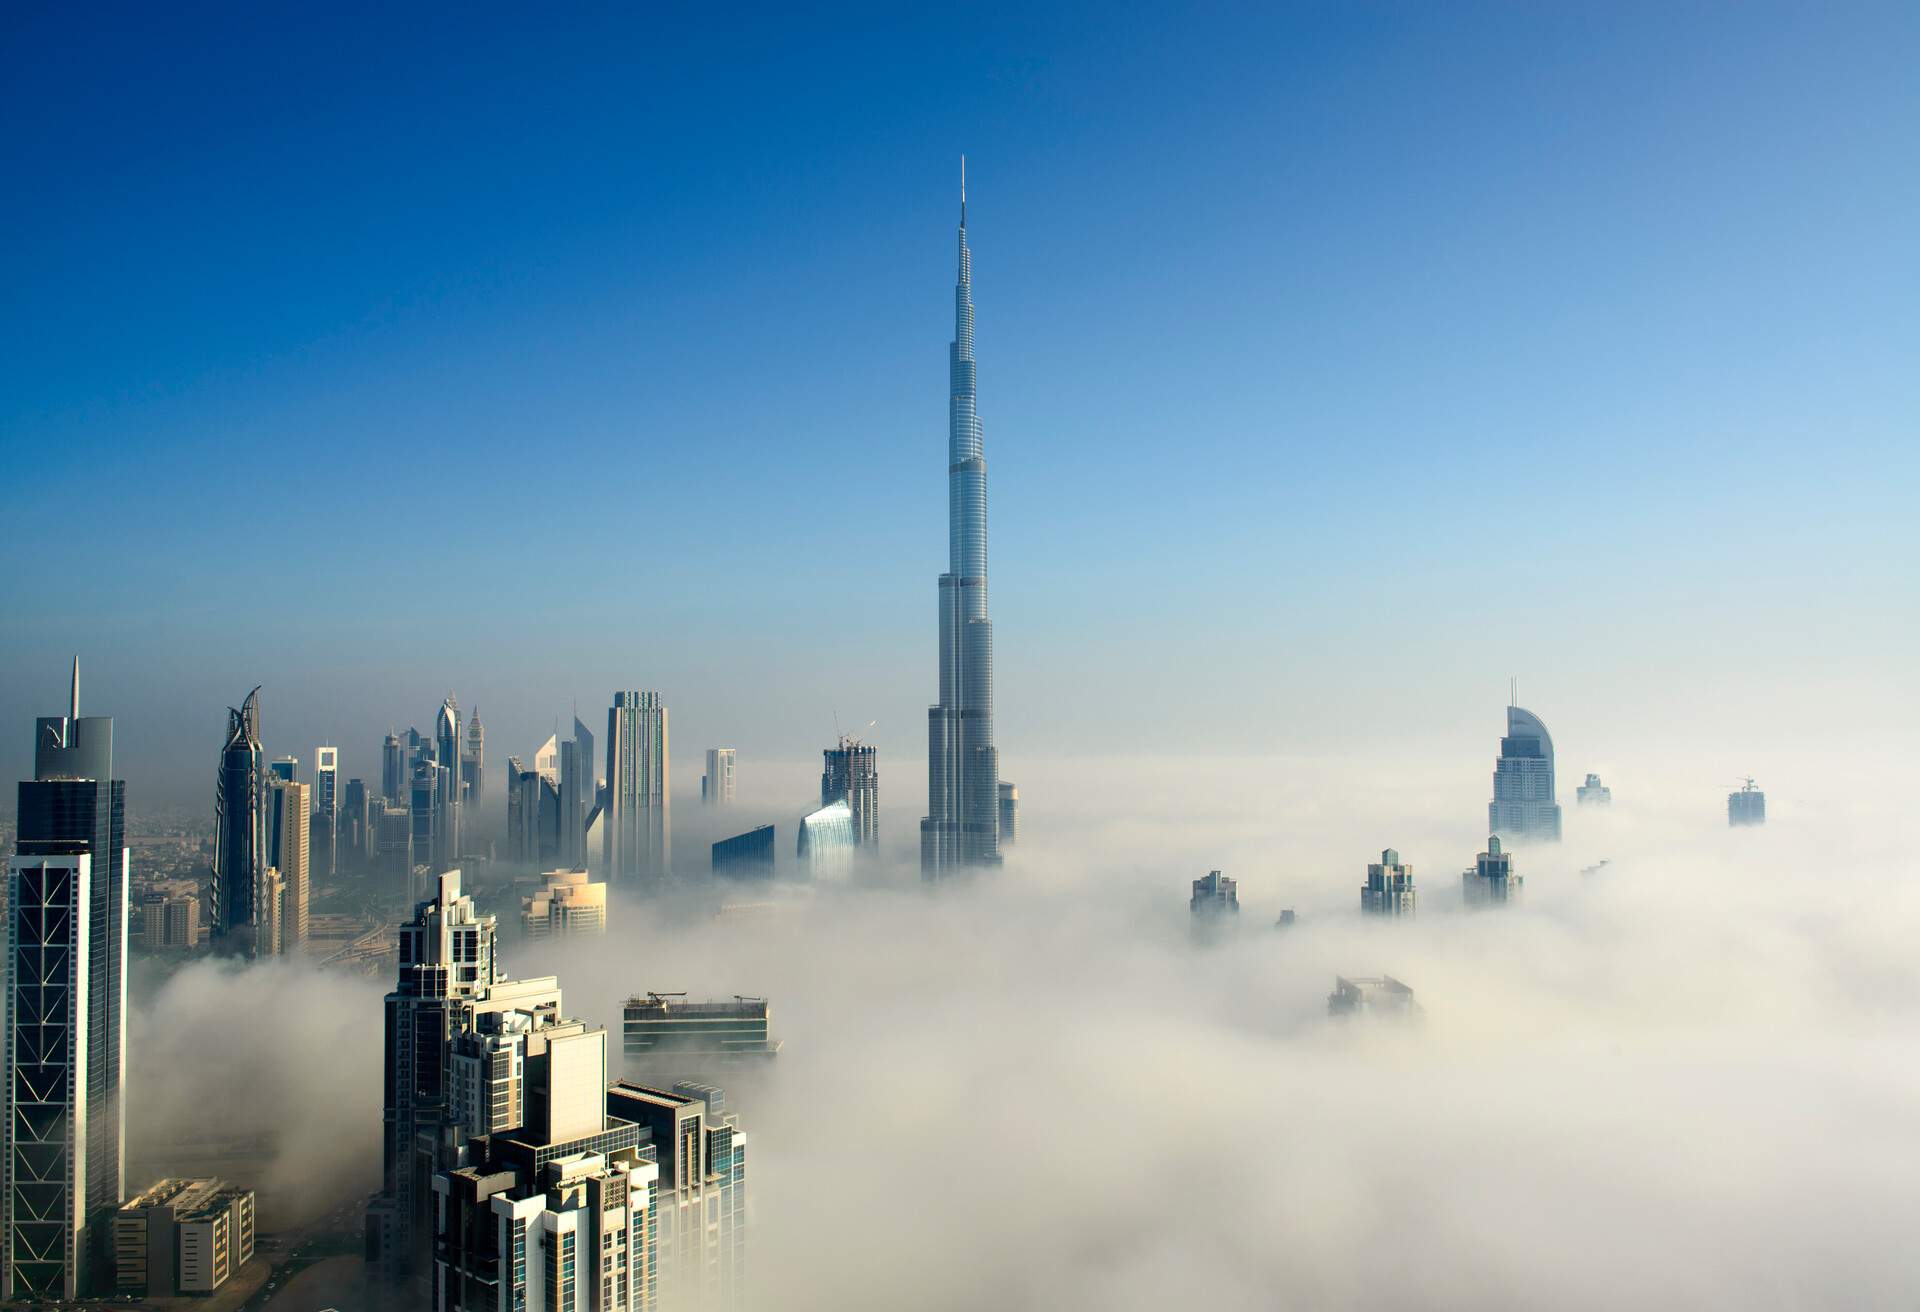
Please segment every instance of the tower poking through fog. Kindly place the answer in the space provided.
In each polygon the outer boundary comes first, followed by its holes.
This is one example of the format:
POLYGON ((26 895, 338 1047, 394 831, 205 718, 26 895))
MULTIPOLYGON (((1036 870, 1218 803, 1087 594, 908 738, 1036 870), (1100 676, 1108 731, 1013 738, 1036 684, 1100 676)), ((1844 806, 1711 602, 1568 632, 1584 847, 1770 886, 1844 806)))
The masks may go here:
POLYGON ((929 708, 929 810, 921 825, 922 876, 935 879, 962 866, 1000 863, 1000 784, 993 732, 992 625, 988 617, 986 468, 982 427, 977 414, 970 256, 966 225, 965 164, 963 156, 954 339, 950 347, 949 568, 939 579, 939 703, 929 708))

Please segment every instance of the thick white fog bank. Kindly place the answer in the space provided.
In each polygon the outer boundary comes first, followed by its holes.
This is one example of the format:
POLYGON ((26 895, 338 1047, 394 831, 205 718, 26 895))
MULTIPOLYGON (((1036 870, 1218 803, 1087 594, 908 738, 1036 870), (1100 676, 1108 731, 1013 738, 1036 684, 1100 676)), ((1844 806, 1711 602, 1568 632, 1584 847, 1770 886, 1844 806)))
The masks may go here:
POLYGON ((260 1191, 261 1223, 267 1229, 306 1219, 340 1203, 362 1197, 380 1185, 383 993, 391 984, 327 973, 304 961, 290 959, 250 964, 204 960, 186 966, 155 990, 138 989, 130 998, 128 1056, 128 1190, 143 1188, 161 1174, 218 1174, 260 1191))
POLYGON ((520 953, 515 970, 560 972, 573 1010, 617 1028, 619 997, 648 989, 769 995, 785 1050, 766 1077, 734 1081, 752 1146, 753 1265, 765 1305, 897 1307, 1651 1306, 1907 1305, 1920 1273, 1905 1244, 1920 1137, 1919 967, 1910 948, 1920 909, 1902 816, 1862 808, 1849 770, 1784 795, 1765 830, 1729 831, 1717 782, 1650 780, 1604 816, 1567 809, 1567 843, 1519 852, 1520 905, 1476 914, 1460 909, 1459 873, 1484 843, 1484 770, 1375 772, 1361 766, 1155 762, 1154 768, 1066 766, 1025 771, 1029 837, 998 876, 928 894, 906 868, 870 878, 888 887, 817 891, 757 920, 615 913, 617 933, 600 949, 520 953), (1413 986, 1426 1015, 1418 1027, 1330 1024, 1324 1005, 1335 975, 1390 974, 1413 986), (1364 923, 1356 912, 1364 864, 1390 843, 1416 866, 1421 912, 1411 923, 1364 923), (1216 943, 1196 943, 1186 916, 1187 882, 1215 866, 1243 880, 1240 925, 1216 943), (1300 911, 1291 931, 1271 927, 1282 905, 1300 911))

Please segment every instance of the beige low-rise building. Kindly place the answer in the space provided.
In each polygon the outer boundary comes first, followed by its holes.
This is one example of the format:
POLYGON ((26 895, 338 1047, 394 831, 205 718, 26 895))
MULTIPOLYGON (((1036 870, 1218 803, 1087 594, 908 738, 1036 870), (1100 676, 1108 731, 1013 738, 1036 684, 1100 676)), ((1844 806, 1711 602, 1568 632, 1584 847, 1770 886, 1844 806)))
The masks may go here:
POLYGON ((607 922, 607 888, 605 883, 593 881, 587 870, 553 870, 542 874, 543 886, 530 896, 522 899, 522 930, 526 937, 535 939, 604 933, 607 922))
POLYGON ((219 1288, 253 1256, 255 1205, 254 1191, 235 1187, 218 1178, 164 1178, 121 1206, 112 1225, 117 1292, 142 1295, 153 1297, 210 1293, 219 1288))

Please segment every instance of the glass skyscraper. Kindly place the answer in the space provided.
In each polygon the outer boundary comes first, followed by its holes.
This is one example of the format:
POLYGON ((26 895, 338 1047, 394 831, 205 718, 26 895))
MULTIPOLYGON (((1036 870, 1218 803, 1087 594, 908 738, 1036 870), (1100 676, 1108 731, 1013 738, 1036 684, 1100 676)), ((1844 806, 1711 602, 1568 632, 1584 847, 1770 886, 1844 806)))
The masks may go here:
POLYGON ((929 810, 921 825, 922 876, 935 879, 962 866, 1000 863, 1000 819, 998 761, 993 732, 992 625, 988 617, 986 468, 982 427, 977 414, 970 256, 967 238, 963 158, 955 312, 955 337, 950 346, 949 477, 949 565, 939 580, 939 703, 929 708, 929 810))
POLYGON ((217 777, 215 847, 209 896, 215 934, 242 936, 234 943, 243 950, 252 948, 250 937, 259 919, 257 900, 262 877, 269 864, 265 766, 260 736, 260 689, 256 686, 238 709, 229 708, 229 728, 217 777))
POLYGON ((124 820, 125 784, 112 778, 112 718, 80 716, 76 659, 68 714, 36 720, 35 779, 19 784, 17 854, 10 867, 7 1066, 5 1239, 9 1296, 74 1297, 87 1284, 85 1266, 101 1256, 111 1215, 123 1198, 125 1129, 123 1096, 129 872, 124 820))
POLYGON ((1511 704, 1507 711, 1507 734, 1501 739, 1489 812, 1489 830, 1513 842, 1558 842, 1561 837, 1561 809, 1555 799, 1555 760, 1552 740, 1541 720, 1531 712, 1511 704))

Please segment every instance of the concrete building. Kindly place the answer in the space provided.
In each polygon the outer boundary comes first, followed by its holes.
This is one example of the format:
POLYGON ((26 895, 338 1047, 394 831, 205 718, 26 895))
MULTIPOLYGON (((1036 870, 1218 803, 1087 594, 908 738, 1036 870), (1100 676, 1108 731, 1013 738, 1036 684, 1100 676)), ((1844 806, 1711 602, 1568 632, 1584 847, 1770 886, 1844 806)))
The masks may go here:
POLYGON ((1739 827, 1763 825, 1766 819, 1764 792, 1756 787, 1753 778, 1747 778, 1739 790, 1729 794, 1727 812, 1730 827, 1739 827))
POLYGON ((1375 977, 1337 977, 1334 991, 1328 996, 1328 1013, 1335 1018, 1369 1017, 1408 1021, 1421 1013, 1412 989, 1390 976, 1375 977))
POLYGON ((686 1002, 684 994, 650 993, 643 997, 630 997, 623 1005, 623 1051, 629 1063, 661 1063, 685 1073, 776 1056, 782 1045, 770 1035, 770 1005, 765 998, 737 997, 729 1001, 686 1002))
POLYGON ((622 1079, 606 1091, 609 1120, 642 1127, 656 1163, 655 1201, 659 1306, 677 1312, 740 1312, 747 1304, 747 1138, 732 1116, 723 1115, 724 1095, 710 1086, 682 1083, 667 1091, 622 1079))
POLYGON ((1493 799, 1489 807, 1489 830, 1513 842, 1558 842, 1561 837, 1561 809, 1555 798, 1555 759, 1553 743, 1542 721, 1531 712, 1511 704, 1507 709, 1507 733, 1501 740, 1493 783, 1493 799))
POLYGON ((1588 773, 1583 783, 1576 788, 1577 805, 1583 808, 1608 808, 1611 803, 1611 792, 1597 774, 1588 773))
POLYGON ((147 953, 192 951, 200 947, 205 938, 200 916, 200 900, 195 881, 178 880, 148 889, 140 897, 134 909, 133 925, 130 929, 130 939, 147 953))
POLYGON ((736 750, 730 747, 708 748, 705 755, 706 771, 702 778, 701 795, 703 804, 725 806, 734 804, 736 795, 736 750))
POLYGON ((312 854, 311 825, 315 810, 312 804, 313 786, 301 783, 275 780, 270 790, 271 830, 272 835, 270 861, 278 869, 283 885, 278 909, 279 931, 275 951, 289 954, 303 952, 308 936, 312 854))
POLYGON ((1381 861, 1368 865, 1366 881, 1362 890, 1362 909, 1365 914, 1394 917, 1411 916, 1415 913, 1416 897, 1412 865, 1401 863, 1397 850, 1387 849, 1381 853, 1381 861))
POLYGON ((382 801, 374 805, 371 822, 374 838, 374 850, 370 863, 381 885, 390 890, 407 889, 414 864, 412 839, 413 823, 410 810, 404 805, 382 801))
POLYGON ((125 783, 113 778, 112 717, 80 715, 76 658, 67 714, 35 719, 34 778, 18 784, 16 845, 7 880, 8 967, 6 973, 4 1190, 0 1190, 0 1255, 7 1256, 0 1297, 70 1298, 89 1291, 106 1264, 110 1217, 123 1194, 125 1149, 125 1053, 130 866, 125 830, 125 783))
POLYGON ((122 1295, 160 1298, 211 1293, 219 1288, 254 1255, 255 1195, 251 1190, 234 1187, 219 1179, 166 1178, 159 1181, 121 1206, 115 1214, 112 1227, 116 1290, 122 1295))
POLYGON ((1479 854, 1474 868, 1463 872, 1463 897, 1469 907, 1498 905, 1517 900, 1525 879, 1514 874, 1512 854, 1504 850, 1498 835, 1490 836, 1487 850, 1479 854))
POLYGON ((608 880, 614 883, 640 883, 657 887, 671 876, 671 842, 668 711, 658 692, 616 691, 609 713, 606 765, 607 802, 603 857, 608 880))
POLYGON ((607 887, 605 883, 594 881, 586 870, 554 870, 543 873, 543 887, 522 900, 522 933, 528 940, 603 934, 607 925, 607 887))
POLYGON ((1192 895, 1190 901, 1190 912, 1196 919, 1214 919, 1239 913, 1237 894, 1237 881, 1224 876, 1221 871, 1215 870, 1203 878, 1192 881, 1192 895))
POLYGON ((822 809, 843 800, 849 808, 853 844, 857 846, 872 846, 878 843, 879 789, 876 748, 849 735, 841 734, 836 748, 824 749, 820 799, 822 809))
POLYGON ((714 875, 729 878, 771 878, 775 870, 775 828, 770 823, 712 844, 711 853, 711 871, 714 875))

